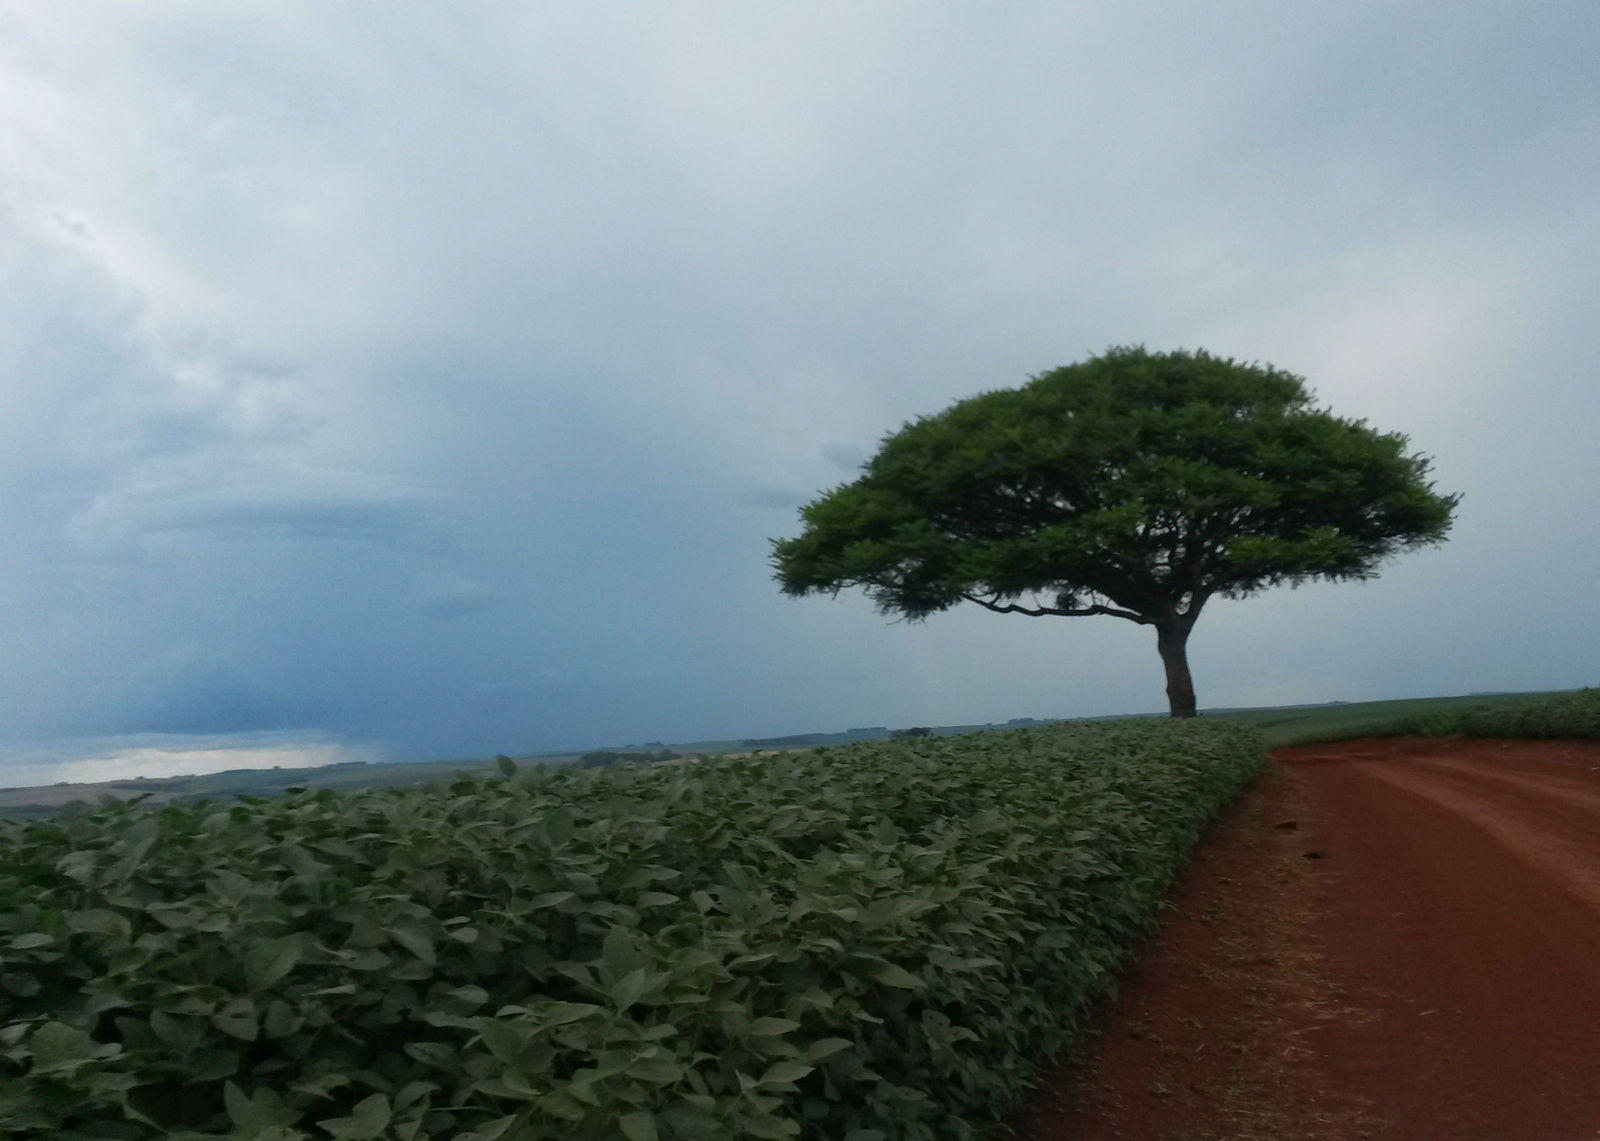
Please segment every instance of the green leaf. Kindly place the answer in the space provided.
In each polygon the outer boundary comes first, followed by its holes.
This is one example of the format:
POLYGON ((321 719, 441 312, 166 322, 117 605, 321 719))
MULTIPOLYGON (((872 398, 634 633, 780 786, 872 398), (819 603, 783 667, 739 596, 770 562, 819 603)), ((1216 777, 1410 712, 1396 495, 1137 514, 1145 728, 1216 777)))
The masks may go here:
POLYGON ((110 935, 125 935, 129 927, 128 921, 116 913, 103 909, 84 909, 86 910, 65 912, 62 916, 62 921, 69 930, 75 933, 110 935))
POLYGON ((402 1087, 395 1095, 393 1106, 393 1113, 398 1114, 430 1093, 438 1091, 441 1087, 437 1083, 421 1081, 413 1081, 402 1087))
POLYGON ((317 1099, 328 1098, 333 1092, 351 1085, 351 1076, 336 1070, 326 1070, 319 1073, 314 1077, 295 1082, 290 1087, 292 1091, 317 1099))
POLYGON ((453 1068, 457 1059, 456 1050, 448 1044, 431 1041, 415 1041, 405 1043, 402 1048, 407 1055, 423 1064, 443 1068, 453 1068))
POLYGON ((235 1075, 239 1072, 240 1058, 238 1052, 222 1049, 207 1049, 195 1055, 189 1064, 193 1067, 189 1074, 191 1081, 203 1083, 219 1081, 235 1075))
POLYGON ((192 1050, 202 1039, 204 1031, 200 1024, 191 1019, 175 1017, 159 1009, 151 1012, 149 1020, 150 1027, 154 1034, 168 1049, 181 1056, 192 1050))
POLYGON ((685 1067, 681 1064, 668 1058, 648 1058, 634 1061, 625 1072, 630 1076, 654 1084, 668 1084, 682 1080, 686 1072, 685 1067))
POLYGON ((316 997, 357 994, 359 989, 353 982, 310 991, 308 997, 316 997))
POLYGON ((660 1141, 653 1115, 644 1111, 636 1111, 622 1115, 618 1120, 619 1127, 628 1141, 660 1141))
POLYGON ((790 1060, 776 1062, 766 1071, 760 1080, 761 1085, 792 1083, 812 1072, 814 1067, 810 1065, 790 1060))
POLYGON ((30 932, 16 936, 10 940, 8 946, 15 950, 27 950, 52 945, 55 940, 51 935, 40 932, 30 932))
POLYGON ((31 997, 39 992, 41 985, 37 977, 26 972, 7 972, 0 973, 0 986, 14 996, 24 998, 31 997))
POLYGON ((642 967, 628 973, 616 982, 611 989, 611 996, 619 1012, 624 1012, 640 1000, 648 984, 648 975, 646 970, 642 967))
POLYGON ((293 1125, 299 1118, 299 1112, 284 1105, 282 1099, 270 1088, 263 1086, 256 1089, 252 1095, 246 1095, 232 1080, 224 1082, 224 1101, 228 1116, 238 1130, 249 1135, 259 1135, 275 1127, 293 1125))
POLYGON ((225 1034, 246 1041, 255 1041, 259 1034, 259 1024, 253 1003, 248 998, 236 998, 227 1003, 220 1009, 211 1015, 211 1023, 225 1034))
POLYGON ((338 1141, 372 1141, 384 1132, 391 1119, 390 1103, 384 1094, 376 1093, 357 1103, 348 1117, 319 1121, 318 1125, 332 1133, 338 1141))
POLYGON ((428 966, 436 965, 436 957, 434 943, 431 937, 416 928, 405 926, 395 926, 388 929, 390 937, 428 966))
POLYGON ((619 977, 645 965, 643 955, 639 952, 632 932, 627 928, 620 926, 612 926, 603 941, 601 960, 605 968, 615 976, 619 977))
POLYGON ((558 1090, 540 1099, 538 1104, 541 1109, 553 1116, 570 1121, 582 1121, 586 1115, 583 1105, 566 1092, 558 1090))
POLYGON ((804 1061, 814 1063, 855 1045, 852 1041, 841 1038, 828 1038, 815 1041, 802 1053, 804 1061))
POLYGON ((552 846, 558 848, 565 846, 573 837, 575 828, 571 812, 564 807, 558 807, 547 815, 543 822, 544 831, 552 846))
POLYGON ((517 1115, 507 1115, 486 1124, 476 1131, 459 1134, 453 1141, 495 1141, 500 1137, 517 1122, 517 1115))
POLYGON ((796 1136, 800 1133, 800 1126, 796 1122, 770 1115, 762 1115, 754 1117, 746 1117, 741 1122, 743 1131, 753 1137, 775 1141, 796 1136))
POLYGON ((786 1018, 770 1017, 760 1017, 751 1022, 749 1029, 750 1034, 756 1036, 772 1036, 785 1034, 800 1028, 800 1023, 786 1018))
POLYGON ((601 1013, 603 1009, 592 1004, 557 1002, 540 1011, 541 1020, 550 1025, 562 1025, 601 1013))
POLYGON ((256 1132, 271 1123, 259 1118, 257 1109, 252 1100, 230 1079, 224 1083, 224 1100, 227 1113, 235 1127, 246 1132, 256 1132))
POLYGON ((156 842, 160 834, 159 826, 154 818, 145 817, 126 831, 123 837, 112 846, 111 851, 121 853, 123 857, 109 870, 109 878, 114 881, 126 881, 139 868, 150 849, 156 842))
POLYGON ((355 1124, 354 1139, 360 1141, 377 1137, 387 1126, 391 1117, 390 1105, 386 1096, 382 1093, 376 1093, 356 1104, 352 1111, 351 1119, 355 1124))
POLYGON ((27 1041, 37 1069, 52 1069, 91 1059, 96 1055, 97 1045, 89 1035, 80 1029, 61 1022, 49 1022, 40 1027, 27 1041))
POLYGON ((517 767, 510 757, 503 755, 497 755, 496 760, 499 771, 508 779, 514 777, 517 772, 517 767))
POLYGON ((303 954, 303 940, 298 934, 274 940, 265 939, 254 940, 247 945, 241 957, 247 985, 252 992, 263 990, 278 982, 292 970, 303 954))
POLYGON ((274 999, 269 1004, 263 1017, 262 1030, 266 1037, 270 1039, 283 1038, 300 1030, 305 1020, 290 1006, 283 1001, 274 999))
POLYGON ((524 1035, 509 1024, 492 1018, 483 1017, 472 1020, 472 1024, 479 1034, 485 1046, 494 1056, 507 1065, 514 1065, 519 1062, 526 1043, 524 1035))
POLYGON ((1003 826, 1003 818, 1000 812, 993 808, 986 808, 978 812, 971 817, 968 825, 973 834, 982 835, 998 829, 1003 826))
POLYGON ((727 1127, 719 1117, 703 1109, 686 1106, 677 1106, 664 1111, 661 1116, 672 1128, 674 1136, 689 1141, 723 1141, 730 1136, 727 1127))
POLYGON ((873 977, 879 982, 887 986, 903 989, 921 989, 925 985, 923 981, 895 964, 886 964, 873 973, 873 977))

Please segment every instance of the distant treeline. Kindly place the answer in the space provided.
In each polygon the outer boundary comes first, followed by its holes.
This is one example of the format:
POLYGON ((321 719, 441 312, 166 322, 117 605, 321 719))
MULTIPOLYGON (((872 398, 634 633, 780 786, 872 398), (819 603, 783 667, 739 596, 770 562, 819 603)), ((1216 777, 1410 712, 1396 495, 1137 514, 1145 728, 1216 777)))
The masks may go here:
POLYGON ((761 739, 742 739, 741 744, 747 748, 777 748, 813 745, 837 734, 808 733, 761 739))
POLYGON ((828 743, 839 744, 851 737, 877 736, 884 733, 891 739, 932 735, 933 730, 926 727, 918 727, 890 731, 884 726, 850 730, 846 733, 808 733, 768 738, 742 739, 741 744, 750 749, 788 748, 810 746, 828 743))
POLYGON ((585 768, 595 768, 605 766, 619 761, 654 762, 676 759, 681 755, 668 749, 663 749, 657 752, 621 750, 597 750, 582 754, 579 758, 580 765, 585 768))

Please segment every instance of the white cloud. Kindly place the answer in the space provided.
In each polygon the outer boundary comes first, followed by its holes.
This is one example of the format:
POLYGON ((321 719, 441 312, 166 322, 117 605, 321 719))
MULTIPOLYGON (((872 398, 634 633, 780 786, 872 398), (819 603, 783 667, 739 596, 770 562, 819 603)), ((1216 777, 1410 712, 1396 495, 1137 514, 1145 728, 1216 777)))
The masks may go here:
POLYGON ((379 761, 383 757, 375 748, 336 742, 299 739, 283 740, 260 734, 225 737, 191 737, 169 736, 142 739, 118 738, 53 742, 52 746, 10 750, 0 763, 0 770, 8 787, 93 783, 147 777, 197 776, 239 769, 311 768, 340 763, 379 761))
MULTIPOLYGON (((324 728, 426 752, 517 751, 547 742, 856 724, 1074 713, 1147 705, 1160 686, 1151 651, 1124 629, 945 616, 914 632, 886 629, 862 607, 780 599, 767 578, 765 538, 795 531, 791 507, 844 477, 904 420, 1121 342, 1206 348, 1303 372, 1334 410, 1412 434, 1453 487, 1470 487, 1455 550, 1416 622, 1460 613, 1475 584, 1521 580, 1528 594, 1567 600, 1599 569, 1595 545, 1547 525, 1594 514, 1593 450, 1576 426, 1593 423, 1600 105, 1589 82, 1596 32, 1571 10, 1481 4, 1443 24, 1427 4, 1022 5, 1001 11, 919 6, 689 4, 647 9, 157 3, 57 5, 0 1, 0 665, 11 679, 0 713, 16 734, 77 734, 133 728, 324 728)), ((1361 676, 1359 638, 1390 639, 1403 576, 1375 584, 1337 620, 1354 633, 1335 660, 1252 667, 1245 649, 1277 610, 1242 607, 1216 616, 1220 692, 1299 692, 1361 676)), ((1448 687, 1457 676, 1408 639, 1411 675, 1448 687)), ((1575 655, 1549 679, 1583 673, 1575 655)))

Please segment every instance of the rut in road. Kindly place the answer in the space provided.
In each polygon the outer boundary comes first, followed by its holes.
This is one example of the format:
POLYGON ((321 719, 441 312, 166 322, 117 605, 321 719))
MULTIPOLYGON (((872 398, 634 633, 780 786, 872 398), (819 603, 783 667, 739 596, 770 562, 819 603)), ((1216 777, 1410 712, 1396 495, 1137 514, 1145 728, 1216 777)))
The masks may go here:
POLYGON ((1096 1046, 1049 1076, 1019 1135, 1030 1141, 1246 1141, 1596 1141, 1600 1136, 1600 743, 1399 739, 1280 750, 1266 778, 1222 821, 1176 889, 1164 931, 1134 964, 1124 995, 1103 1014, 1096 1046))
POLYGON ((1389 1127, 1376 1136, 1413 1140, 1591 1141, 1600 1134, 1600 823, 1600 747, 1592 743, 1399 740, 1333 750, 1289 750, 1281 753, 1307 782, 1313 826, 1329 853, 1314 935, 1323 956, 1322 969, 1349 991, 1353 1011, 1329 1022, 1318 1040, 1317 1062, 1337 1084, 1360 1093, 1389 1127))
POLYGON ((1480 827, 1489 838, 1534 870, 1600 910, 1600 793, 1565 778, 1501 772, 1468 762, 1445 758, 1429 759, 1402 766, 1377 762, 1362 767, 1369 776, 1426 799, 1480 827))

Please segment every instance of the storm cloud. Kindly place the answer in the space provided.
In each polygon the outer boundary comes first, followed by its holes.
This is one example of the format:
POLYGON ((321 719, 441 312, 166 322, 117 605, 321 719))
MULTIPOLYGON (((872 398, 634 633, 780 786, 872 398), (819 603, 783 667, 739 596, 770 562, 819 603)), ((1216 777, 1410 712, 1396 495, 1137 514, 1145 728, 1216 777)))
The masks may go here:
POLYGON ((1121 343, 1204 349, 1301 373, 1334 411, 1407 433, 1462 503, 1450 543, 1397 561, 1375 582, 1280 591, 1208 611, 1190 645, 1202 707, 1564 687, 1595 682, 1600 324, 1600 15, 1590 3, 1043 4, 326 5, 166 3, 0 4, 0 749, 20 764, 64 741, 143 734, 283 734, 408 758, 898 725, 1150 711, 1164 706, 1153 638, 1125 622, 1012 619, 955 611, 920 625, 890 625, 860 599, 788 601, 771 583, 766 539, 796 532, 798 505, 844 479, 904 420, 1121 343))

